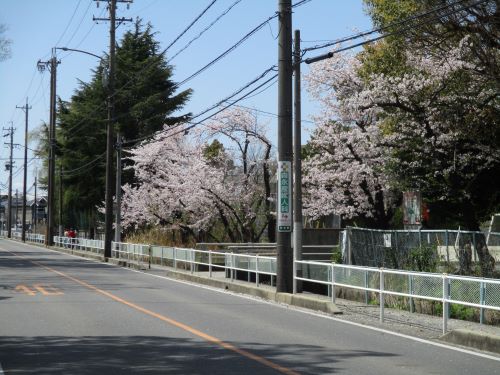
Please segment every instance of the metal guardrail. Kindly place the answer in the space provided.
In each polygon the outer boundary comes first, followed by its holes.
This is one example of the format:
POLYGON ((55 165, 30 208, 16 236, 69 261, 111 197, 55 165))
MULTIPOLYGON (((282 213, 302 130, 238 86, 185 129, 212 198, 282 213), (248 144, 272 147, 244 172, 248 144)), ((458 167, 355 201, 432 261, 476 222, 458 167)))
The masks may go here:
POLYGON ((483 323, 485 309, 490 309, 500 311, 500 280, 420 272, 411 272, 398 270, 322 263, 318 262, 296 261, 297 264, 302 266, 302 276, 294 279, 328 285, 331 289, 332 302, 335 302, 335 286, 350 288, 377 293, 379 297, 380 315, 380 321, 384 321, 384 296, 389 295, 408 297, 412 306, 411 300, 415 298, 443 302, 443 333, 447 332, 447 324, 449 317, 449 304, 456 304, 480 308, 480 322, 483 323))
MULTIPOLYGON (((328 286, 332 300, 335 303, 335 287, 350 288, 378 294, 380 310, 380 321, 384 321, 384 297, 390 295, 410 298, 410 307, 414 298, 441 302, 443 306, 443 333, 447 332, 450 304, 455 304, 480 308, 480 322, 483 323, 485 309, 500 311, 500 280, 420 272, 413 272, 390 269, 345 265, 321 262, 303 261, 295 261, 296 267, 301 270, 301 276, 294 275, 294 279, 328 286)), ((236 271, 248 272, 250 281, 250 274, 255 274, 256 285, 260 285, 260 275, 268 275, 271 279, 271 286, 276 275, 276 258, 264 256, 214 251, 113 242, 112 253, 113 257, 146 262, 155 261, 159 264, 178 268, 182 265, 193 273, 198 266, 206 267, 211 278, 214 270, 223 270, 234 281, 236 271)), ((82 250, 103 253, 104 245, 102 240, 74 239, 55 236, 54 241, 57 247, 71 247, 82 250)), ((28 241, 43 242, 43 235, 27 236, 28 241)))

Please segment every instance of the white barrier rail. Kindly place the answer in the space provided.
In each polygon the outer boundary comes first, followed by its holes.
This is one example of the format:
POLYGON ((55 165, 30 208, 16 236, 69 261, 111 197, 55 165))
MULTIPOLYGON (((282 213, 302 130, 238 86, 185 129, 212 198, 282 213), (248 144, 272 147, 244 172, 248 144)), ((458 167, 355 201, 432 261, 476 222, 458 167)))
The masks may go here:
POLYGON ((409 297, 411 307, 413 298, 443 302, 443 333, 447 332, 447 325, 449 317, 449 304, 456 304, 480 308, 480 322, 483 323, 485 309, 490 309, 500 311, 500 280, 496 279, 479 278, 420 272, 415 272, 378 268, 362 267, 334 264, 327 264, 318 262, 296 261, 302 268, 302 276, 294 279, 304 281, 313 282, 329 286, 331 291, 332 302, 335 302, 335 287, 344 287, 377 293, 379 297, 380 315, 380 321, 384 321, 384 296, 389 295, 409 297))

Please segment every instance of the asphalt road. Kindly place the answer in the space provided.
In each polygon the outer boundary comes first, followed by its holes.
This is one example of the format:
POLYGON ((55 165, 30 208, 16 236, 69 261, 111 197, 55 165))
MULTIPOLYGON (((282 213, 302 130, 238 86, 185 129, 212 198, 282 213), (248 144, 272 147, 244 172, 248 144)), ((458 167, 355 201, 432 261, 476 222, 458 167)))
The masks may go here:
POLYGON ((406 338, 349 324, 265 302, 100 263, 94 262, 15 242, 0 240, 0 374, 281 374, 381 374, 385 375, 422 374, 500 374, 500 359, 406 338))

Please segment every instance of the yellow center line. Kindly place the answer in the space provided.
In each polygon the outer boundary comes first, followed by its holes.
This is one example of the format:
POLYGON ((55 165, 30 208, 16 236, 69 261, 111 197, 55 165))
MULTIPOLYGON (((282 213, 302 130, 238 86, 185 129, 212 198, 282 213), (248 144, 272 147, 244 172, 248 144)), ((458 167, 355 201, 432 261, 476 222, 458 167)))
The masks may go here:
POLYGON ((10 251, 0 247, 0 249, 17 257, 22 258, 40 267, 72 281, 122 304, 181 329, 207 341, 226 349, 234 352, 287 375, 300 375, 295 371, 277 364, 267 359, 223 341, 213 336, 209 335, 190 326, 170 318, 164 315, 154 312, 117 296, 79 279, 30 259, 27 257, 10 251))

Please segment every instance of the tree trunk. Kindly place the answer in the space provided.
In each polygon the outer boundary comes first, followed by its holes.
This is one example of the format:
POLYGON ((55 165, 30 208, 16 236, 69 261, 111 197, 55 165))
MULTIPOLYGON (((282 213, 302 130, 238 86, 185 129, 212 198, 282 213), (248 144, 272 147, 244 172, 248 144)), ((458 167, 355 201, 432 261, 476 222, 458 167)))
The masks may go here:
POLYGON ((463 210, 467 228, 469 230, 477 232, 475 236, 475 249, 479 259, 480 271, 482 277, 492 277, 495 267, 495 259, 491 255, 488 249, 486 241, 486 237, 484 233, 480 232, 480 228, 475 209, 469 201, 468 203, 464 204, 464 210, 463 210))

